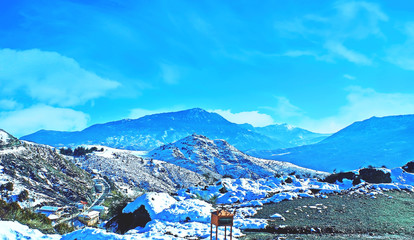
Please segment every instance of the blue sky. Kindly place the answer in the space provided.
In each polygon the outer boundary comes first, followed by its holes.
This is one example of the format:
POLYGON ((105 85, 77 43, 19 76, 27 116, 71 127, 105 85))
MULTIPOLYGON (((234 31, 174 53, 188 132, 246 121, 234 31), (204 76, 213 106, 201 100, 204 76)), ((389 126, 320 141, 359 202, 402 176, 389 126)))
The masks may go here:
POLYGON ((0 2, 0 127, 19 137, 41 129, 66 130, 80 130, 93 124, 128 118, 137 118, 146 114, 198 107, 217 112, 231 121, 239 123, 248 122, 258 127, 276 123, 287 123, 318 132, 334 132, 354 122, 371 117, 414 113, 414 4, 404 1, 262 1, 178 1, 121 1, 115 0, 77 1, 7 1, 0 2))

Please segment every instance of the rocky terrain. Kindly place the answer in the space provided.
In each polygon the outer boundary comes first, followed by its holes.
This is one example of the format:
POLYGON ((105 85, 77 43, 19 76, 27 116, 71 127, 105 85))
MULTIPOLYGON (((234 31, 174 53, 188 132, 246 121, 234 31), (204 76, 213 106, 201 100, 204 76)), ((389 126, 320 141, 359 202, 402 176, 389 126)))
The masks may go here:
POLYGON ((94 184, 89 174, 78 167, 57 153, 56 150, 48 146, 31 143, 19 140, 0 129, 1 140, 0 141, 0 183, 12 182, 14 186, 12 195, 16 195, 26 189, 29 193, 29 197, 34 200, 33 205, 47 202, 61 205, 82 200, 90 201, 93 197, 94 189, 94 184))
POLYGON ((248 155, 240 151, 228 143, 224 140, 211 140, 205 136, 193 134, 176 142, 162 146, 149 152, 148 156, 155 159, 159 159, 187 169, 189 169, 200 174, 218 179, 224 176, 235 178, 245 177, 255 179, 278 175, 294 175, 312 177, 322 177, 328 173, 315 171, 297 166, 290 163, 256 158, 248 155))
POLYGON ((133 151, 113 149, 107 147, 103 147, 105 151, 88 154, 84 157, 77 159, 77 163, 83 168, 98 172, 102 175, 107 177, 115 184, 117 188, 122 189, 127 193, 131 193, 139 191, 152 191, 173 192, 180 188, 198 185, 203 185, 207 183, 207 179, 203 176, 190 170, 184 168, 173 164, 158 160, 136 156, 133 151))

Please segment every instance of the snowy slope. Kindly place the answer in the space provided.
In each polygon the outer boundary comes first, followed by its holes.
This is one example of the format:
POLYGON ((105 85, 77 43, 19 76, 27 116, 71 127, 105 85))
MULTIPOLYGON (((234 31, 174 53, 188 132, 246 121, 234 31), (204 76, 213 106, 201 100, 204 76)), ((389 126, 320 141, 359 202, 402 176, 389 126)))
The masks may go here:
MULTIPOLYGON (((198 184, 204 184, 205 178, 199 174, 184 168, 165 162, 148 158, 139 157, 136 151, 123 150, 115 149, 107 147, 103 147, 105 151, 92 153, 83 158, 78 159, 78 163, 85 169, 93 169, 110 178, 118 188, 123 189, 133 194, 135 190, 143 190, 172 192, 182 187, 192 186, 198 184)), ((103 146, 98 146, 99 149, 103 146)))
POLYGON ((44 202, 48 202, 56 204, 62 204, 74 201, 87 200, 92 196, 93 183, 88 173, 82 170, 69 161, 64 158, 52 148, 48 146, 25 142, 20 141, 2 130, 0 130, 0 134, 2 137, 0 152, 0 185, 10 181, 14 184, 14 190, 12 195, 17 195, 23 190, 29 191, 29 197, 36 201, 31 206, 44 202))
POLYGON ((276 150, 272 151, 259 151, 251 152, 254 156, 290 162, 296 164, 306 167, 325 171, 342 170, 350 170, 370 165, 376 166, 380 166, 384 165, 391 168, 401 166, 407 162, 414 159, 414 115, 403 115, 401 116, 392 116, 379 118, 375 117, 360 122, 356 122, 322 141, 316 144, 287 149, 276 150))
MULTIPOLYGON (((0 239, 61 239, 65 240, 86 239, 111 239, 116 240, 131 239, 163 239, 167 240, 178 239, 210 239, 210 213, 213 205, 203 200, 193 198, 200 197, 207 200, 215 195, 218 203, 223 203, 230 212, 235 210, 233 233, 233 239, 237 239, 243 236, 243 229, 264 229, 268 224, 269 219, 259 219, 254 217, 264 204, 275 203, 287 200, 293 200, 299 198, 328 198, 327 194, 342 191, 343 194, 367 195, 374 199, 376 195, 382 195, 391 199, 387 193, 390 190, 402 190, 414 192, 414 174, 402 172, 400 168, 390 170, 394 183, 380 184, 370 184, 364 183, 354 186, 346 182, 334 184, 320 182, 315 179, 298 179, 293 176, 281 178, 271 177, 255 181, 250 179, 232 179, 226 178, 206 187, 193 187, 178 191, 175 200, 167 194, 163 194, 148 192, 138 198, 124 209, 125 212, 133 212, 143 206, 151 214, 151 218, 145 226, 129 230, 126 234, 121 235, 94 228, 84 228, 62 236, 56 235, 46 235, 15 222, 0 221, 0 239), (225 194, 220 190, 225 189, 225 194), (287 181, 288 177, 292 181, 287 181)), ((312 207, 321 211, 330 208, 330 204, 325 206, 322 202, 312 207)), ((224 231, 219 231, 219 240, 224 239, 224 231)), ((283 215, 279 214, 274 216, 283 219, 283 215)))
POLYGON ((323 175, 324 173, 303 168, 289 163, 255 158, 247 155, 240 151, 223 140, 211 140, 204 136, 194 134, 176 142, 162 146, 149 152, 147 156, 165 161, 201 174, 215 178, 220 178, 224 175, 228 175, 235 178, 246 177, 255 179, 264 177, 273 176, 276 174, 294 174, 312 176, 319 175, 323 175))

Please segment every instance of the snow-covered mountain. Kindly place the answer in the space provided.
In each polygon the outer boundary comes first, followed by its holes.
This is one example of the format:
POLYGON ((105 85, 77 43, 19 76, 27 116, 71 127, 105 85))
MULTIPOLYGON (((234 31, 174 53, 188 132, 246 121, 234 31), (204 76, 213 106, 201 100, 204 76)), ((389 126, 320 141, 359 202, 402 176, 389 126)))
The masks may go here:
POLYGON ((239 149, 243 150, 256 149, 274 149, 294 146, 305 143, 301 138, 308 139, 315 134, 305 134, 295 129, 288 131, 276 129, 274 127, 264 128, 254 128, 229 122, 218 114, 208 112, 198 108, 182 111, 150 115, 137 119, 128 119, 101 124, 97 124, 78 132, 66 132, 42 130, 32 134, 24 136, 20 139, 49 145, 57 147, 66 146, 72 146, 84 144, 94 144, 107 146, 117 148, 135 150, 150 150, 165 144, 176 141, 194 133, 204 135, 212 139, 224 139, 239 149))
POLYGON ((162 161, 137 156, 137 152, 126 150, 122 150, 104 147, 102 152, 94 152, 86 155, 84 158, 80 158, 78 162, 83 168, 87 169, 96 170, 103 175, 108 177, 119 189, 123 189, 132 195, 137 191, 146 190, 144 191, 173 192, 180 188, 198 185, 202 185, 206 184, 206 179, 199 174, 184 168, 162 161))
POLYGON ((88 173, 82 170, 59 154, 52 147, 21 141, 0 129, 0 185, 11 181, 14 186, 13 195, 18 195, 22 190, 27 190, 30 198, 36 199, 34 205, 43 202, 52 202, 55 204, 60 204, 73 202, 81 200, 90 200, 94 191, 94 184, 88 173))
POLYGON ((380 166, 384 165, 390 168, 397 167, 403 165, 407 162, 414 159, 414 115, 400 115, 402 116, 375 117, 362 121, 354 123, 320 142, 316 144, 286 149, 282 149, 271 151, 255 151, 249 152, 254 156, 290 162, 302 166, 325 171, 340 170, 351 170, 370 165, 376 166, 380 166))
POLYGON ((193 171, 197 173, 215 178, 220 178, 225 175, 235 178, 245 177, 254 179, 271 176, 278 174, 282 175, 293 174, 304 176, 310 176, 323 175, 324 173, 304 168, 285 162, 261 159, 249 156, 232 146, 224 140, 211 140, 204 136, 194 134, 175 142, 165 145, 153 150, 147 155, 155 159, 159 159, 193 171))

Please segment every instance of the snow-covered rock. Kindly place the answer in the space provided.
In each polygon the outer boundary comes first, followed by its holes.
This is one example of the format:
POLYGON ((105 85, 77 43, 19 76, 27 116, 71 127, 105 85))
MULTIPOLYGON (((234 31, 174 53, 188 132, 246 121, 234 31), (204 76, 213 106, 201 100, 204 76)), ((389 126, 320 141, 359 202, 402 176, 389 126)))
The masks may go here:
POLYGON ((179 201, 173 204, 168 208, 164 209, 162 212, 157 215, 157 219, 174 222, 197 222, 210 223, 211 213, 213 210, 212 206, 208 203, 201 200, 195 199, 186 199, 188 200, 179 201))
POLYGON ((176 200, 167 193, 166 193, 149 192, 142 195, 132 202, 127 205, 122 211, 124 213, 132 213, 136 210, 140 208, 142 206, 144 206, 151 218, 152 219, 156 218, 157 214, 161 213, 163 210, 168 208, 172 205, 177 202, 176 200))
POLYGON ((270 216, 272 218, 279 219, 285 221, 285 218, 280 214, 276 213, 270 216))

